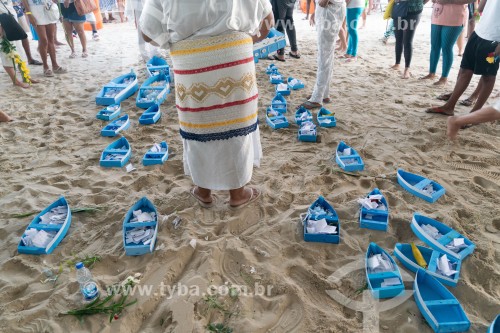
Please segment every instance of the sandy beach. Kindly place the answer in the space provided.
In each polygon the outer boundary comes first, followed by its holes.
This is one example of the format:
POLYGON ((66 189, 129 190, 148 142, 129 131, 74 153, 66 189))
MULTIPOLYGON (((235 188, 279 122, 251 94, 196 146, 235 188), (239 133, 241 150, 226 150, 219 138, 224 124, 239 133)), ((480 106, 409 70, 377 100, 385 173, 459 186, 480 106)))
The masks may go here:
MULTIPOLYGON (((132 125, 124 134, 133 148, 132 164, 138 169, 128 174, 124 169, 106 169, 99 166, 100 153, 113 139, 99 136, 105 123, 96 119, 95 97, 102 86, 113 78, 134 68, 141 84, 146 78, 145 64, 139 59, 133 23, 104 25, 99 42, 89 40, 89 58, 69 59, 70 49, 64 45, 57 50, 61 65, 68 67, 70 73, 43 79, 41 66, 31 68, 33 76, 43 81, 27 90, 13 87, 5 73, 0 78, 0 110, 8 112, 16 121, 0 126, 0 332, 207 332, 206 325, 224 321, 224 313, 210 306, 203 295, 160 295, 160 285, 198 286, 203 292, 209 285, 243 285, 256 294, 255 284, 272 287, 265 295, 221 297, 226 313, 225 325, 236 333, 325 332, 363 332, 363 313, 332 299, 326 291, 334 290, 355 301, 362 302, 366 280, 364 269, 353 270, 336 282, 330 277, 347 265, 363 261, 368 244, 374 241, 392 254, 395 243, 421 243, 409 227, 414 211, 440 220, 476 243, 476 251, 463 261, 459 284, 450 290, 460 301, 472 324, 470 333, 484 332, 500 311, 500 138, 497 124, 482 124, 461 132, 456 144, 445 139, 446 117, 424 113, 430 105, 440 105, 437 96, 453 89, 461 58, 456 55, 448 86, 440 89, 417 78, 428 73, 431 8, 426 8, 414 40, 413 78, 406 80, 389 68, 394 62, 394 45, 380 42, 385 26, 381 13, 368 16, 367 27, 360 31, 359 61, 352 63, 336 60, 332 82, 333 102, 325 106, 336 113, 337 128, 320 128, 321 143, 297 142, 297 125, 274 132, 265 122, 265 110, 275 93, 264 70, 271 62, 263 59, 256 65, 259 90, 259 120, 264 157, 260 168, 255 168, 252 183, 264 192, 258 202, 236 212, 227 208, 228 193, 217 192, 219 199, 215 208, 203 210, 189 194, 193 182, 183 173, 182 150, 173 92, 161 107, 163 116, 156 125, 142 126, 137 121, 143 111, 135 106, 135 96, 122 103, 123 110, 131 117, 132 125), (65 267, 55 286, 44 281, 44 267, 57 271, 66 260, 89 255, 102 257, 91 270, 101 289, 141 272, 141 285, 154 287, 151 295, 133 295, 138 301, 110 323, 106 315, 96 315, 80 320, 60 314, 82 305, 74 270, 65 267), (12 218, 13 214, 40 211, 63 194, 72 207, 103 206, 101 212, 74 214, 68 234, 52 254, 42 256, 18 254, 17 245, 32 217, 12 218), (129 208, 144 195, 154 202, 161 217, 155 252, 137 257, 125 256, 122 237, 122 221, 129 208), (341 244, 304 243, 300 216, 320 194, 337 209, 341 223, 341 244), (377 186, 388 197, 391 223, 387 232, 359 228, 359 205, 356 201, 377 186), (398 167, 435 179, 446 188, 446 195, 432 205, 404 191, 395 180, 398 167), (344 174, 332 160, 337 144, 342 140, 358 149, 367 167, 358 177, 344 174), (169 160, 162 166, 143 167, 142 156, 154 143, 166 140, 171 148, 169 160), (176 212, 183 220, 176 230, 167 216, 176 212), (188 243, 195 238, 195 249, 188 243)), ((288 117, 293 124, 293 112, 312 91, 316 70, 316 33, 297 11, 295 16, 302 59, 276 63, 282 74, 303 80, 307 87, 288 96, 288 117)), ((431 333, 412 296, 400 305, 380 313, 380 332, 431 333)), ((406 289, 411 290, 414 275, 398 265, 407 274, 406 289)), ((457 114, 466 114, 470 109, 459 105, 457 114)), ((472 92, 479 78, 474 79, 466 94, 472 92)), ((500 92, 498 83, 489 101, 500 92)), ((65 40, 59 26, 59 40, 65 40)), ((36 42, 31 41, 32 50, 36 50, 36 42)))

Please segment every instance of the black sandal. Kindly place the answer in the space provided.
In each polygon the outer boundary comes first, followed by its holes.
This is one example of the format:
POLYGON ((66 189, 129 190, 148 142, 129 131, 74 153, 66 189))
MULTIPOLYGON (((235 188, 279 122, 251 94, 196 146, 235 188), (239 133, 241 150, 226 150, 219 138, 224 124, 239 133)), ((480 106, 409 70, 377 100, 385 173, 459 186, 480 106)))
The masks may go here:
POLYGON ((269 55, 268 58, 270 60, 276 60, 281 62, 285 62, 286 61, 285 59, 281 59, 276 55, 269 55))
POLYGON ((289 56, 296 59, 300 59, 301 57, 302 56, 298 53, 294 54, 291 52, 289 52, 289 56))

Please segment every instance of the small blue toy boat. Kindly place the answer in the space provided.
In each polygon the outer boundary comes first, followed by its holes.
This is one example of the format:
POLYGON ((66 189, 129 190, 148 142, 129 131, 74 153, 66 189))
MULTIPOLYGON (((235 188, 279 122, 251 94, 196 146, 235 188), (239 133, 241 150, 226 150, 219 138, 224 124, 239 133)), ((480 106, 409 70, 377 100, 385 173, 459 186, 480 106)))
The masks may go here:
POLYGON ((308 142, 317 142, 317 134, 316 125, 313 124, 312 121, 303 121, 300 126, 299 130, 298 131, 298 139, 299 141, 308 142))
POLYGON ((104 127, 101 131, 101 135, 107 137, 114 137, 118 135, 118 133, 127 129, 130 127, 130 120, 128 115, 125 115, 113 121, 104 127))
POLYGON ((487 333, 500 333, 500 314, 499 314, 492 323, 488 329, 487 333))
POLYGON ((308 209, 307 215, 304 221, 304 240, 308 242, 314 242, 333 243, 338 244, 340 241, 340 223, 338 215, 333 207, 320 195, 318 198, 308 209))
POLYGON ((164 140, 162 143, 156 144, 144 155, 143 160, 143 165, 146 166, 152 165, 163 164, 167 159, 168 161, 168 145, 164 140))
POLYGON ((263 40, 259 42, 254 44, 253 49, 254 58, 254 62, 257 63, 259 59, 267 58, 270 54, 279 50, 286 47, 286 42, 285 35, 274 28, 271 28, 269 32, 267 37, 263 40))
POLYGON ((126 255, 135 256, 153 252, 158 230, 158 216, 157 211, 152 202, 145 197, 143 197, 138 202, 133 205, 127 213, 123 222, 123 238, 126 255))
POLYGON ((288 85, 290 89, 295 90, 299 90, 304 88, 305 86, 303 82, 301 80, 293 78, 294 77, 289 77, 287 80, 288 85))
POLYGON ((296 111, 295 116, 295 120, 296 124, 300 126, 302 123, 307 121, 311 122, 313 121, 313 117, 310 111, 304 107, 302 106, 300 106, 296 111))
POLYGON ((106 106, 115 104, 119 104, 126 99, 133 95, 138 89, 138 82, 137 77, 133 70, 130 73, 122 75, 114 79, 104 86, 101 90, 96 97, 96 104, 106 106))
POLYGON ((150 77, 160 74, 164 74, 168 76, 169 76, 170 72, 170 68, 166 60, 162 58, 157 56, 153 56, 146 64, 146 68, 147 72, 150 77))
POLYGON ((278 112, 270 107, 267 108, 266 117, 266 121, 269 126, 274 129, 286 128, 289 127, 289 123, 286 117, 282 114, 278 112))
MULTIPOLYGON (((461 266, 461 260, 450 257, 447 257, 452 266, 455 273, 449 276, 444 275, 438 268, 438 260, 445 254, 422 246, 417 245, 417 246, 428 266, 425 271, 437 279, 442 283, 449 286, 456 286, 458 282, 461 266)), ((418 265, 412 251, 411 244, 403 244, 397 243, 394 249, 394 254, 403 265, 411 271, 416 273, 419 269, 424 270, 424 268, 418 265)))
POLYGON ((286 96, 290 95, 291 91, 288 85, 283 83, 279 83, 281 84, 277 84, 275 90, 277 94, 282 94, 280 95, 286 96))
POLYGON ((275 110, 283 114, 287 112, 287 102, 285 98, 280 94, 276 94, 271 103, 271 107, 275 110))
POLYGON ((142 84, 136 99, 136 106, 141 108, 146 109, 156 104, 160 105, 164 102, 170 92, 169 76, 165 74, 159 74, 149 78, 142 84))
POLYGON ((278 71, 278 67, 274 64, 270 64, 266 69, 266 74, 271 75, 269 74, 277 73, 278 71))
POLYGON ((328 127, 326 128, 335 127, 336 125, 336 119, 333 113, 324 108, 321 108, 318 113, 317 116, 317 121, 320 127, 328 127))
POLYGON ((283 83, 283 76, 277 72, 270 74, 270 82, 273 84, 278 84, 283 83))
POLYGON ((355 149, 352 148, 346 144, 342 140, 338 146, 336 152, 336 161, 340 168, 344 170, 349 172, 358 171, 362 171, 364 168, 364 164, 362 159, 355 149))
POLYGON ((445 194, 445 188, 436 182, 419 175, 414 174, 407 172, 402 169, 398 169, 397 174, 397 179, 399 184, 406 190, 410 193, 428 202, 433 203, 445 194))
POLYGON ((161 112, 160 107, 158 104, 154 104, 146 110, 140 117, 139 119, 139 123, 143 125, 148 125, 156 123, 160 118, 161 116, 161 112))
POLYGON ((433 249, 445 253, 449 256, 454 258, 463 260, 467 256, 473 252, 475 248, 475 244, 461 234, 444 224, 428 217, 415 213, 412 220, 411 227, 417 237, 433 249))
POLYGON ((69 205, 64 197, 61 197, 46 208, 32 220, 21 238, 18 248, 18 253, 39 255, 42 254, 50 254, 64 238, 71 224, 72 217, 71 210, 69 205))
POLYGON ((368 284, 368 286, 374 298, 378 299, 391 298, 399 295, 404 292, 404 284, 398 267, 392 257, 383 249, 376 244, 371 242, 367 250, 365 260, 365 267, 368 284))
POLYGON ((420 311, 435 333, 454 332, 465 332, 469 330, 471 324, 460 303, 450 291, 431 275, 421 269, 417 272, 414 284, 414 297, 420 311))
POLYGON ((380 189, 376 188, 369 193, 365 200, 367 203, 362 203, 360 211, 360 227, 363 228, 373 229, 374 230, 387 231, 389 220, 389 208, 386 199, 379 190, 380 189), (364 206, 371 206, 370 209, 364 206))
POLYGON ((111 105, 101 110, 97 113, 96 118, 102 120, 106 121, 110 121, 116 118, 120 115, 121 111, 121 106, 122 105, 119 104, 115 105, 111 105))
POLYGON ((101 156, 100 162, 100 166, 105 167, 123 167, 129 160, 132 154, 130 145, 128 141, 125 137, 121 137, 121 138, 114 142, 109 145, 103 152, 101 156))

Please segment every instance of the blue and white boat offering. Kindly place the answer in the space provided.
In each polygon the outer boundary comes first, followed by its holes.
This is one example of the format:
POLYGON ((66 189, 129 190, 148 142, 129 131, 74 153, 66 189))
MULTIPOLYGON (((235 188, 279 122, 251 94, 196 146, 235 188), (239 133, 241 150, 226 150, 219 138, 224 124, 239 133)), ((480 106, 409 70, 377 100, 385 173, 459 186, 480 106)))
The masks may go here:
POLYGON ((108 105, 119 104, 126 99, 133 95, 138 89, 138 83, 137 76, 132 69, 130 73, 122 75, 114 79, 105 85, 101 90, 96 97, 96 104, 108 106, 108 105))
POLYGON ((500 333, 500 313, 494 320, 490 326, 487 332, 488 333, 500 333))
POLYGON ((266 121, 269 126, 274 129, 286 128, 289 127, 289 123, 287 119, 284 115, 270 107, 267 108, 266 117, 266 121))
POLYGON ((279 83, 278 85, 277 83, 275 90, 277 94, 282 94, 280 95, 286 96, 290 95, 291 91, 288 85, 284 83, 279 83))
POLYGON ((270 74, 270 82, 273 84, 278 84, 283 83, 283 76, 277 72, 270 74))
POLYGON ((404 284, 398 267, 392 257, 383 249, 376 244, 372 242, 369 246, 366 253, 365 266, 366 274, 369 288, 374 298, 379 299, 396 297, 404 292, 404 284))
POLYGON ((340 224, 338 216, 333 207, 320 195, 317 200, 309 207, 307 214, 303 222, 304 224, 304 240, 310 242, 316 242, 333 243, 338 244, 340 241, 340 224))
POLYGON ((279 71, 278 72, 278 67, 274 64, 270 64, 266 69, 266 74, 270 75, 274 73, 278 73, 279 71))
POLYGON ((110 121, 116 118, 120 115, 121 111, 121 105, 119 104, 114 104, 116 105, 111 105, 101 110, 97 113, 96 118, 102 120, 106 121, 110 121))
POLYGON ((286 47, 286 42, 285 35, 274 28, 271 28, 269 32, 267 37, 261 41, 254 44, 253 46, 254 62, 258 63, 259 59, 267 58, 269 55, 278 50, 286 47))
POLYGON ((418 270, 414 283, 414 298, 420 311, 430 326, 436 333, 455 332, 465 332, 469 330, 471 324, 460 303, 450 291, 431 275, 427 272, 423 270, 418 270))
POLYGON ((336 150, 336 161, 340 168, 348 172, 360 171, 364 170, 364 164, 362 159, 356 150, 346 144, 342 140, 338 146, 336 150))
POLYGON ((165 74, 165 75, 169 76, 170 72, 170 68, 166 60, 162 58, 157 56, 153 56, 146 64, 146 68, 147 72, 150 77, 161 74, 165 74))
POLYGON ((397 174, 398 183, 406 190, 410 193, 428 202, 433 203, 445 194, 445 188, 436 182, 419 175, 407 172, 402 169, 398 169, 397 174))
POLYGON ((302 106, 300 106, 296 111, 295 116, 295 120, 296 124, 300 126, 303 122, 311 122, 313 121, 313 117, 310 111, 304 107, 302 106))
POLYGON ((146 109, 156 104, 160 105, 164 102, 170 92, 169 76, 165 74, 161 74, 150 77, 146 80, 142 85, 137 96, 136 101, 136 106, 141 108, 146 109))
POLYGON ((123 238, 126 255, 140 255, 153 252, 154 247, 156 240, 158 228, 157 220, 158 216, 157 211, 152 202, 145 197, 143 197, 135 204, 131 208, 126 215, 123 224, 123 238))
POLYGON ((463 260, 467 256, 473 252, 475 248, 475 244, 465 237, 456 231, 442 223, 428 217, 415 213, 411 223, 411 228, 418 238, 434 249, 446 254, 450 257, 463 260))
POLYGON ((328 127, 326 128, 336 127, 336 119, 333 112, 330 111, 322 107, 319 111, 317 115, 317 121, 320 127, 328 127))
POLYGON ((125 130, 129 128, 130 126, 130 120, 128 115, 125 115, 121 117, 105 126, 101 131, 101 135, 105 137, 113 137, 117 136, 120 132, 125 130))
POLYGON ((143 165, 146 166, 159 164, 163 164, 167 159, 168 161, 168 144, 164 141, 157 144, 156 144, 144 155, 143 160, 143 165))
POLYGON ((290 77, 287 79, 287 83, 290 89, 295 90, 299 90, 304 88, 305 86, 303 82, 301 80, 293 78, 294 77, 290 77))
POLYGON ((71 211, 69 205, 64 197, 60 197, 59 199, 50 205, 33 219, 24 233, 18 246, 18 252, 25 254, 50 254, 64 238, 70 226, 72 218, 71 211))
POLYGON ((285 98, 280 94, 276 94, 271 103, 271 107, 275 110, 283 114, 287 112, 287 102, 285 98))
POLYGON ((145 125, 155 124, 161 117, 161 112, 160 107, 158 104, 154 104, 150 107, 140 116, 139 121, 140 124, 145 125))
POLYGON ((101 156, 100 162, 100 166, 105 167, 123 167, 129 160, 132 155, 130 144, 126 138, 122 137, 109 145, 103 152, 101 156))
POLYGON ((316 125, 314 124, 310 121, 304 121, 306 122, 302 122, 298 131, 298 139, 299 141, 308 142, 316 142, 317 140, 317 134, 316 125))
POLYGON ((358 200, 361 206, 360 211, 360 227, 370 229, 383 231, 387 231, 388 224, 389 220, 389 210, 387 201, 377 187, 371 192, 369 193, 367 197, 358 200))

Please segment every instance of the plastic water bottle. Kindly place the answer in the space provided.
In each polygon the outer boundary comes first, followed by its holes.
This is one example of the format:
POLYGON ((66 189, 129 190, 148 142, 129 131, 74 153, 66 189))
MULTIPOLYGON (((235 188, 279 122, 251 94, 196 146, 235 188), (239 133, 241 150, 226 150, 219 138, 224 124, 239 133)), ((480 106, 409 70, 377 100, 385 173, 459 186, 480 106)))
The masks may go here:
POLYGON ((86 268, 82 262, 78 262, 76 265, 76 274, 77 280, 80 285, 80 290, 83 296, 85 301, 91 301, 98 297, 99 293, 98 288, 96 283, 93 279, 91 272, 86 268))

